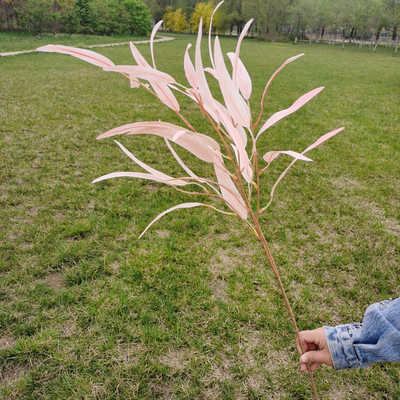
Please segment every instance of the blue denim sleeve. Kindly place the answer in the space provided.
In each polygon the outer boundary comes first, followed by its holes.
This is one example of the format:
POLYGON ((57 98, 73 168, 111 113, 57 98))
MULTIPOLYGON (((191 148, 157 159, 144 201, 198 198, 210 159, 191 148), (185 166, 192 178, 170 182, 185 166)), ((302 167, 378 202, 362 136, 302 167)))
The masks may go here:
POLYGON ((334 327, 324 326, 327 341, 335 369, 359 368, 364 367, 373 363, 383 361, 400 361, 400 298, 383 301, 372 305, 366 310, 362 323, 352 323, 334 327))

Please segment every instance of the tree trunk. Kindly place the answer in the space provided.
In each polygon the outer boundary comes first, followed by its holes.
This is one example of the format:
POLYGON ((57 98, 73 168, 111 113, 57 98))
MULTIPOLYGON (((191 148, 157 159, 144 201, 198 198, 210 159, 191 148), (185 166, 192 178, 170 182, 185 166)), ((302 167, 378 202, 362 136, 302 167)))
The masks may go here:
POLYGON ((345 45, 345 29, 343 29, 342 32, 342 49, 344 49, 345 45))
POLYGON ((352 43, 352 39, 354 38, 355 32, 355 28, 351 28, 351 31, 349 37, 349 43, 352 43))
POLYGON ((364 44, 365 34, 365 29, 364 29, 361 36, 360 47, 361 48, 362 48, 364 44))
POLYGON ((7 30, 12 31, 13 29, 13 21, 12 14, 8 14, 6 15, 7 25, 7 30))
POLYGON ((398 27, 396 24, 393 28, 392 38, 393 42, 395 41, 397 37, 397 33, 398 27))
POLYGON ((375 41, 374 45, 373 52, 375 52, 378 45, 381 31, 382 28, 378 28, 377 32, 376 33, 375 41))
POLYGON ((296 20, 297 20, 296 23, 297 21, 296 26, 296 36, 298 36, 300 27, 300 16, 298 13, 296 20))

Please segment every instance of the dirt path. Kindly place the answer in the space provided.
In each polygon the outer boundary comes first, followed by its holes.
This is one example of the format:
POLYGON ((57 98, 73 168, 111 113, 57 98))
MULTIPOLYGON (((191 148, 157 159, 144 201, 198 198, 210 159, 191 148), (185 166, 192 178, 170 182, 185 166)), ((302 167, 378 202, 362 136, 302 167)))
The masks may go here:
MULTIPOLYGON (((87 48, 109 47, 115 46, 126 45, 130 43, 128 42, 122 42, 120 43, 116 43, 102 44, 83 46, 87 48)), ((20 51, 6 52, 0 53, 0 56, 9 56, 23 54, 36 52, 36 50, 23 50, 25 51, 20 51)), ((155 39, 154 42, 160 42, 174 40, 174 39, 175 38, 162 36, 158 39, 155 39)), ((149 40, 144 40, 140 41, 135 41, 132 43, 137 44, 143 44, 148 43, 151 41, 149 40)))

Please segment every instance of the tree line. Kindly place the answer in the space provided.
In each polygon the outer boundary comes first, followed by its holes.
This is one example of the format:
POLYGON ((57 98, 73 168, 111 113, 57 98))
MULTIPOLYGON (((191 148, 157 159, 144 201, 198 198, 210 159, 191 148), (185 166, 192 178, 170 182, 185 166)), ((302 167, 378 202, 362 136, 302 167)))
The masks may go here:
POLYGON ((137 35, 147 35, 152 26, 150 13, 148 7, 140 0, 0 0, 0 30, 17 31, 28 31, 40 35, 44 32, 51 32, 55 35, 59 32, 78 33, 109 35, 125 33, 131 33, 137 35))
MULTIPOLYGON (((312 36, 316 41, 328 38, 345 41, 358 41, 361 45, 367 40, 374 40, 376 45, 381 35, 394 43, 398 43, 398 31, 400 23, 400 0, 226 0, 215 15, 212 31, 222 34, 239 34, 247 20, 254 18, 251 34, 265 40, 310 40, 312 36)), ((0 0, 0 30, 28 30, 35 33, 46 31, 57 33, 58 31, 103 34, 125 33, 146 34, 154 22, 164 18, 164 29, 176 32, 196 32, 201 16, 206 30, 216 1, 180 0, 117 0, 0 0)))
MULTIPOLYGON (((212 28, 214 32, 229 34, 239 34, 247 20, 254 18, 252 29, 251 33, 259 38, 269 40, 308 40, 312 38, 318 41, 327 38, 345 41, 358 41, 361 47, 366 40, 374 40, 376 46, 381 35, 394 43, 398 43, 398 33, 400 22, 400 0, 226 0, 215 16, 214 24, 212 28)), ((200 15, 202 16, 204 27, 208 27, 209 19, 215 3, 211 2, 188 0, 144 0, 156 20, 164 18, 164 27, 169 30, 179 32, 196 31, 200 15)))

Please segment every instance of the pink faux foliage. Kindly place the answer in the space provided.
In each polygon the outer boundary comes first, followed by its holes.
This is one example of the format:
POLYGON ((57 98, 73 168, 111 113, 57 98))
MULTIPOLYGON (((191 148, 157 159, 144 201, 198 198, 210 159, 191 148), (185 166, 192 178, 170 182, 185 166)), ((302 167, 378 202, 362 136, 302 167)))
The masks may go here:
MULTIPOLYGON (((53 52, 70 55, 102 68, 106 71, 118 72, 128 78, 132 88, 141 88, 148 91, 164 104, 176 113, 182 122, 182 126, 163 121, 135 122, 112 129, 97 137, 101 139, 122 135, 141 135, 146 134, 162 137, 173 156, 188 176, 174 178, 146 164, 135 156, 119 142, 115 141, 122 151, 136 164, 147 172, 114 172, 97 178, 93 182, 122 177, 145 179, 166 184, 182 192, 221 201, 228 207, 229 211, 222 210, 209 203, 192 202, 176 205, 161 213, 146 227, 139 237, 143 236, 152 225, 166 214, 176 210, 204 206, 224 214, 235 215, 241 219, 261 243, 277 281, 297 335, 298 329, 278 271, 259 223, 259 217, 272 202, 276 188, 296 161, 312 161, 306 154, 343 130, 343 126, 322 136, 302 152, 291 150, 272 150, 266 152, 262 158, 267 164, 260 168, 257 141, 261 134, 284 118, 297 111, 322 91, 324 87, 318 87, 301 96, 288 108, 278 111, 269 117, 257 132, 255 131, 262 117, 265 96, 272 82, 283 68, 303 55, 299 54, 287 59, 272 75, 266 85, 260 100, 260 110, 256 121, 253 125, 249 101, 252 91, 252 84, 250 76, 240 57, 241 43, 251 27, 252 19, 245 25, 238 40, 235 52, 227 53, 233 72, 228 72, 218 36, 215 37, 213 47, 211 35, 212 19, 211 17, 208 43, 211 65, 206 68, 203 64, 201 51, 202 29, 202 20, 200 20, 196 42, 193 63, 189 52, 191 45, 187 46, 183 58, 183 65, 188 86, 176 82, 171 75, 157 69, 154 54, 154 38, 163 21, 158 22, 153 29, 150 39, 150 45, 152 64, 147 61, 134 44, 130 42, 130 48, 136 65, 116 65, 106 57, 93 51, 60 45, 47 45, 36 49, 45 52, 53 52), (185 95, 197 104, 201 112, 209 122, 218 137, 219 141, 196 130, 182 112, 174 92, 185 95), (269 201, 264 207, 260 207, 261 179, 262 175, 273 161, 282 154, 294 158, 271 187, 269 201), (200 177, 185 164, 172 146, 170 142, 182 147, 200 160, 213 165, 215 178, 200 177), (206 75, 207 71, 208 77, 216 80, 223 99, 223 103, 216 100, 210 89, 206 75), (201 187, 201 192, 185 190, 189 187, 201 187)), ((319 398, 310 372, 314 398, 319 398)), ((222 2, 215 7, 213 16, 222 2)))
MULTIPOLYGON (((134 44, 130 42, 130 48, 136 65, 116 65, 106 57, 93 51, 60 45, 47 45, 36 49, 45 52, 54 52, 71 55, 109 71, 121 73, 129 78, 131 87, 141 87, 153 93, 159 100, 178 114, 186 126, 184 127, 161 121, 137 122, 115 128, 99 136, 99 139, 125 134, 129 135, 146 134, 159 136, 182 147, 201 160, 214 165, 216 180, 200 178, 187 167, 168 143, 175 158, 189 176, 181 179, 176 179, 152 168, 138 159, 123 146, 117 142, 122 151, 148 173, 115 172, 98 178, 93 182, 119 177, 127 177, 148 179, 175 187, 196 183, 208 192, 200 182, 207 182, 214 191, 239 218, 247 220, 251 204, 251 191, 258 178, 254 169, 257 153, 256 141, 262 133, 283 118, 295 112, 319 93, 324 87, 317 88, 301 96, 288 108, 277 112, 268 118, 256 135, 251 124, 251 113, 248 102, 252 91, 251 79, 240 57, 240 46, 250 28, 252 19, 245 26, 239 38, 235 51, 227 54, 232 66, 232 75, 227 69, 218 36, 216 36, 212 48, 211 31, 208 36, 211 67, 204 67, 201 54, 202 21, 200 21, 196 43, 194 65, 189 54, 191 44, 187 46, 183 60, 184 70, 189 86, 177 85, 175 80, 171 75, 156 68, 153 45, 155 35, 162 22, 157 22, 151 34, 150 43, 152 66, 143 56, 134 44), (224 155, 218 142, 207 135, 197 132, 180 113, 180 106, 172 91, 179 91, 195 101, 217 131, 223 143, 224 155), (224 103, 218 102, 211 92, 204 72, 209 72, 213 78, 217 80, 224 103), (250 153, 246 149, 249 135, 252 142, 250 153), (248 186, 246 191, 240 176, 248 186), (232 172, 232 163, 238 174, 232 172), (224 158, 230 160, 227 167, 224 158)), ((344 128, 341 128, 323 136, 301 154, 292 150, 280 151, 269 151, 263 156, 268 165, 281 153, 295 158, 272 187, 270 201, 267 206, 271 203, 276 187, 296 160, 311 161, 304 153, 311 150, 344 128)), ((266 86, 261 101, 261 109, 267 89, 281 69, 304 54, 300 54, 286 60, 272 76, 266 86)), ((161 213, 145 230, 157 220, 166 213, 161 213)), ((176 207, 169 210, 173 210, 186 207, 176 207)), ((265 211, 266 206, 259 211, 265 211)))

